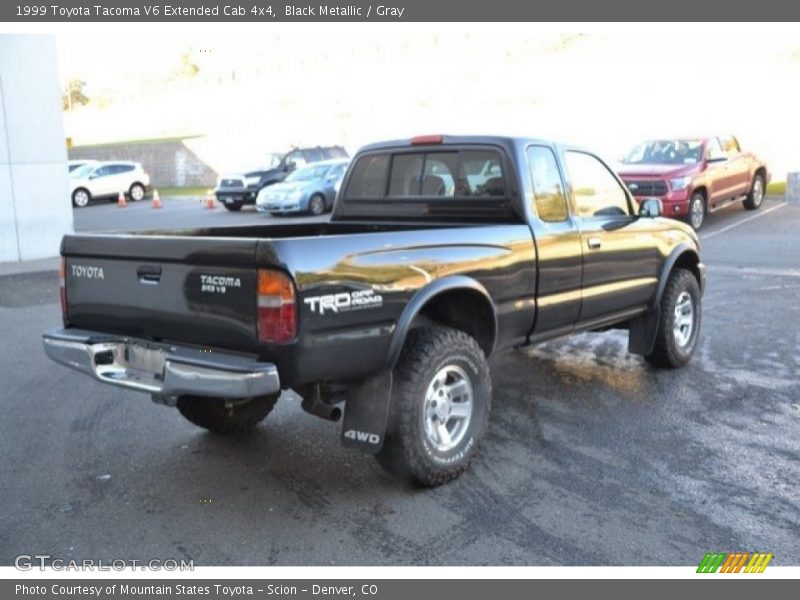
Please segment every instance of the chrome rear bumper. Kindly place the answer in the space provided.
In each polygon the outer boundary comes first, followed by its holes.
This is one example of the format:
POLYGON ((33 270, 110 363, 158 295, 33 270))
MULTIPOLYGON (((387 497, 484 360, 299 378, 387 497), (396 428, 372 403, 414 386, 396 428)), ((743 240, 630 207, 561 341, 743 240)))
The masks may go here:
POLYGON ((277 368, 274 364, 260 362, 248 357, 169 344, 154 343, 139 339, 77 329, 54 329, 43 334, 44 351, 54 361, 89 375, 98 381, 167 398, 185 395, 237 398, 274 394, 280 392, 280 381, 277 368))

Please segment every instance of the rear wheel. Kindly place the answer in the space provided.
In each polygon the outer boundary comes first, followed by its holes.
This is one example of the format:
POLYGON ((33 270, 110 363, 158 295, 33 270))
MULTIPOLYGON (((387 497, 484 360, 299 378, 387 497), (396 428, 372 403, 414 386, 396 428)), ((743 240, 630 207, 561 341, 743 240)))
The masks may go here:
POLYGON ((696 348, 701 322, 701 296, 699 284, 693 273, 685 269, 677 268, 670 275, 661 300, 659 325, 654 348, 645 358, 652 365, 665 368, 678 368, 689 362, 696 348))
POLYGON ((85 189, 81 188, 75 190, 72 195, 72 200, 73 206, 80 208, 87 206, 91 198, 90 193, 85 189))
POLYGON ((267 416, 277 402, 279 394, 239 399, 231 399, 195 396, 181 396, 178 400, 177 407, 180 413, 188 420, 198 426, 217 433, 235 433, 245 431, 253 428, 267 416))
POLYGON ((700 191, 697 191, 692 194, 689 204, 689 209, 686 218, 686 222, 695 230, 699 230, 702 226, 704 222, 706 214, 706 199, 704 194, 700 191))
POLYGON ((765 193, 765 180, 763 175, 757 174, 753 180, 750 191, 747 197, 743 202, 744 206, 747 210, 755 210, 761 207, 765 193))
POLYGON ((476 455, 479 443, 487 429, 491 405, 491 382, 488 364, 483 352, 475 340, 464 332, 442 327, 411 330, 394 373, 395 386, 392 391, 390 421, 384 446, 376 457, 380 465, 394 475, 415 480, 427 486, 440 485, 456 478, 465 471, 476 455))
POLYGON ((145 190, 143 186, 139 183, 135 183, 130 186, 129 195, 132 201, 136 202, 140 201, 144 198, 145 194, 145 190))

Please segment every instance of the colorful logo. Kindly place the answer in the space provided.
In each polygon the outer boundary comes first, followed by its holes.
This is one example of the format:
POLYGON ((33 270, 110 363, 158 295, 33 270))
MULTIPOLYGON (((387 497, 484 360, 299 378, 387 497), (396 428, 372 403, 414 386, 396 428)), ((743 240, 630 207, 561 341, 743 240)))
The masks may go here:
POLYGON ((697 569, 696 573, 737 573, 741 572, 746 573, 763 573, 769 563, 773 557, 773 553, 756 553, 738 552, 736 553, 706 553, 703 559, 697 569))

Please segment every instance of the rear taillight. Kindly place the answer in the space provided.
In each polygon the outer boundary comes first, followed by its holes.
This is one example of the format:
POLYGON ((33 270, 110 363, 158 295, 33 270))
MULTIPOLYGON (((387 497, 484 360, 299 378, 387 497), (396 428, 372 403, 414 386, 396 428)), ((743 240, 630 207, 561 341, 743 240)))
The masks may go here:
POLYGON ((67 305, 66 282, 66 259, 62 257, 59 268, 59 278, 60 298, 62 317, 63 323, 66 327, 68 318, 67 305))
POLYGON ((293 340, 296 336, 297 327, 296 302, 295 290, 291 279, 285 274, 279 271, 271 270, 258 270, 257 320, 258 336, 259 341, 267 343, 285 343, 293 340))

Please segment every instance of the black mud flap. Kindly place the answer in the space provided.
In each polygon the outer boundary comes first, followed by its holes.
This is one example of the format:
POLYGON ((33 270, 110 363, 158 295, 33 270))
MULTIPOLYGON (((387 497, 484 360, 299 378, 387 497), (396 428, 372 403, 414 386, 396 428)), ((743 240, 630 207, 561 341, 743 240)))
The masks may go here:
POLYGON ((388 422, 392 382, 392 371, 384 371, 360 383, 349 386, 346 397, 344 417, 341 435, 342 444, 347 447, 352 447, 370 454, 376 454, 383 446, 388 422))
POLYGON ((660 315, 660 311, 655 308, 631 320, 629 324, 629 340, 628 349, 631 354, 646 355, 653 351, 657 334, 660 315))

